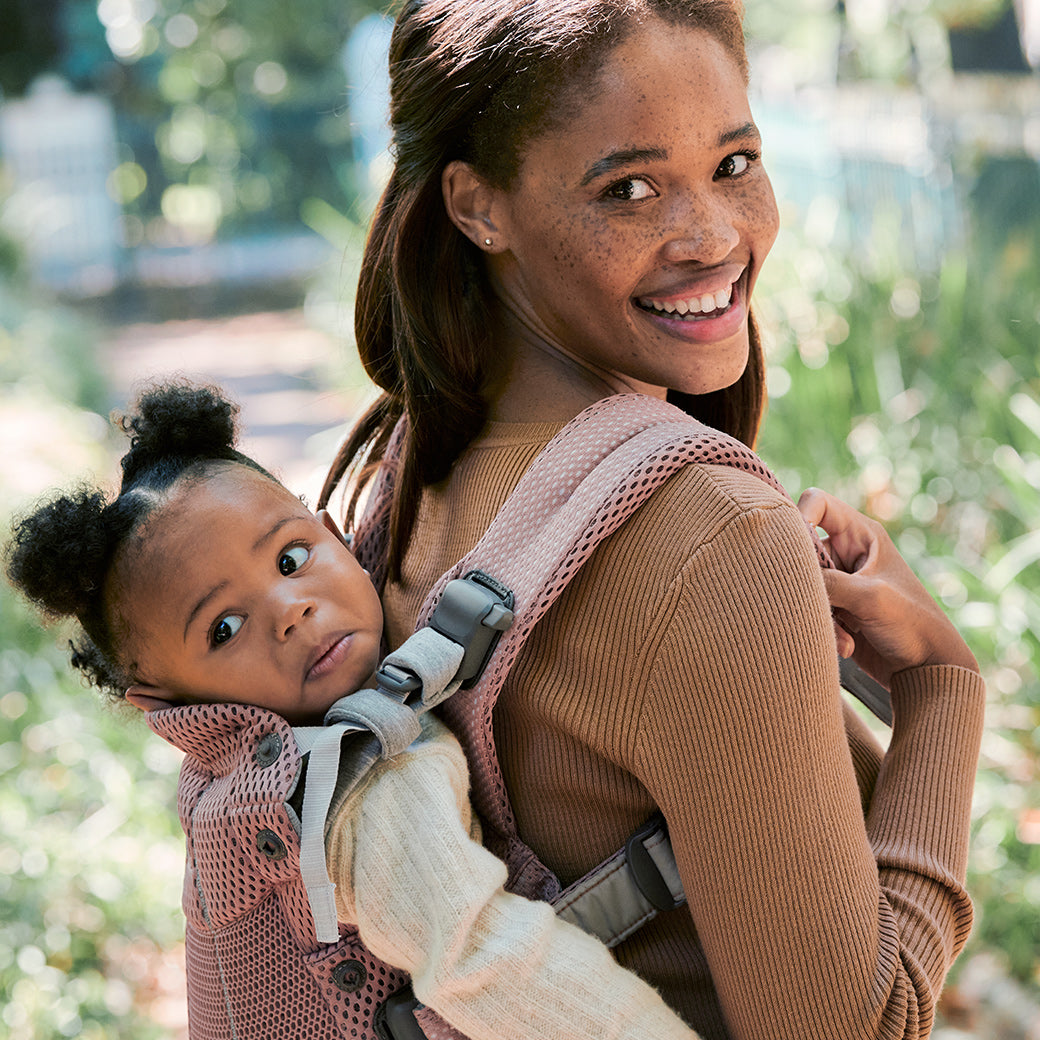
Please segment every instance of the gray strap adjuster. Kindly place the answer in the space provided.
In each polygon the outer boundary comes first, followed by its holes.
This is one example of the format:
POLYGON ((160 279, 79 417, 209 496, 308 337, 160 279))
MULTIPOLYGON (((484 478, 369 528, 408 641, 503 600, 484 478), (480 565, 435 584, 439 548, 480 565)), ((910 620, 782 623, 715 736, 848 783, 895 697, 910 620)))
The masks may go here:
POLYGON ((552 903, 559 916, 598 938, 611 948, 617 945, 662 911, 675 909, 686 902, 663 816, 657 814, 637 831, 616 853, 566 889, 552 903))
MULTIPOLYGON (((662 814, 655 814, 645 825, 631 835, 626 844, 625 851, 628 867, 636 886, 647 901, 658 911, 669 911, 681 906, 686 900, 680 889, 678 896, 674 893, 659 864, 645 842, 660 833, 662 835, 661 844, 668 841, 666 826, 662 814)), ((674 859, 669 842, 666 853, 670 859, 669 868, 675 869, 674 859)))

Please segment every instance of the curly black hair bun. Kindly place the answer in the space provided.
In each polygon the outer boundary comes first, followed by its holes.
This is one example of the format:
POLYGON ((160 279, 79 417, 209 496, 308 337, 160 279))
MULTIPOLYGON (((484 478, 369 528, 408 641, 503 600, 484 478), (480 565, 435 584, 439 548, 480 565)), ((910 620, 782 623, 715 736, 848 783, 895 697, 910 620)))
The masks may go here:
POLYGON ((99 488, 78 489, 58 495, 15 522, 4 556, 9 579, 36 606, 51 617, 75 617, 81 628, 79 641, 71 643, 72 662, 93 684, 119 697, 130 681, 122 667, 118 643, 105 603, 106 579, 120 548, 163 501, 165 493, 185 474, 205 475, 207 463, 235 462, 276 479, 235 448, 237 407, 214 388, 184 383, 169 383, 151 387, 142 394, 131 414, 118 421, 132 442, 122 461, 123 479, 119 495, 110 501, 99 488))
POLYGON ((109 561, 110 542, 104 521, 106 499, 99 490, 85 489, 64 494, 39 507, 14 524, 12 539, 6 551, 8 576, 38 608, 53 616, 77 616, 86 610, 96 598, 109 561))
POLYGON ((154 387, 144 392, 138 400, 135 412, 121 420, 121 426, 131 437, 131 447, 122 460, 124 488, 133 483, 138 474, 168 459, 236 459, 238 406, 222 397, 213 387, 173 383, 154 387))

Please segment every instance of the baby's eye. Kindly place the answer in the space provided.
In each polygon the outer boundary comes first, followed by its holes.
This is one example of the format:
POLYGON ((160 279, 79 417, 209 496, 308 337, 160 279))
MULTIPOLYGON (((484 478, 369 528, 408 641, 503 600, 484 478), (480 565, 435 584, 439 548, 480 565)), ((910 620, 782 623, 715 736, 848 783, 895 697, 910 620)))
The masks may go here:
POLYGON ((228 642, 241 628, 245 619, 238 615, 227 615, 219 620, 212 630, 211 635, 211 642, 215 647, 228 642))
POLYGON ((758 157, 757 153, 745 151, 728 156, 718 166, 715 176, 719 178, 728 178, 737 177, 746 172, 758 157))
POLYGON ((306 563, 310 555, 310 551, 306 546, 298 545, 286 549, 280 556, 278 562, 278 569, 283 576, 291 575, 306 563))
POLYGON ((622 201, 638 201, 655 196, 655 191, 646 180, 636 177, 627 177, 614 183, 607 188, 605 192, 606 197, 622 201))

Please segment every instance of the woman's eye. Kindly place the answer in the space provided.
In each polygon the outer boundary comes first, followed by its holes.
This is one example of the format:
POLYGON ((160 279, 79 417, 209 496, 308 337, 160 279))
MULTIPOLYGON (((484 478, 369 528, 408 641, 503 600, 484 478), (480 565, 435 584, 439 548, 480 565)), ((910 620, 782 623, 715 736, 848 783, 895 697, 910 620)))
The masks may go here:
POLYGON ((211 641, 214 646, 219 646, 229 641, 242 627, 244 620, 240 615, 227 615, 219 620, 212 630, 211 641))
POLYGON ((716 177, 723 178, 730 178, 739 176, 747 171, 750 167, 752 162, 758 157, 756 153, 746 152, 740 152, 726 157, 716 170, 716 177))
POLYGON ((285 550, 278 559, 278 569, 283 576, 291 575, 306 563, 310 555, 310 551, 306 546, 298 545, 285 550))
POLYGON ((638 201, 655 196, 654 190, 647 181, 641 178, 629 177, 616 182, 608 187, 605 194, 608 198, 623 201, 638 201))

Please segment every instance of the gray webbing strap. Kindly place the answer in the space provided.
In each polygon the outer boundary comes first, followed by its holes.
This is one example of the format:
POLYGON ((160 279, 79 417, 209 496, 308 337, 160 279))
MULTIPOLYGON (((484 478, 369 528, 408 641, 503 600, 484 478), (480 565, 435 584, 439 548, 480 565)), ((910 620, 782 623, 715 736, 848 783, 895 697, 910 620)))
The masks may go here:
POLYGON ((562 892, 552 904, 559 916, 598 938, 610 947, 617 945, 662 911, 676 908, 686 903, 681 881, 663 818, 656 816, 632 836, 626 846, 562 892))
POLYGON ((459 686, 452 680, 463 658, 464 647, 428 628, 411 636, 393 656, 399 667, 412 669, 422 682, 420 696, 406 704, 387 693, 369 689, 360 690, 335 702, 326 713, 324 727, 294 727, 294 736, 301 754, 309 754, 300 825, 300 868, 315 926, 316 938, 323 943, 335 943, 340 936, 334 895, 335 885, 328 876, 325 849, 325 828, 334 796, 338 804, 360 785, 379 758, 390 758, 406 749, 422 733, 418 716, 459 686), (345 738, 354 734, 354 743, 349 742, 341 764, 345 738), (364 734, 366 739, 358 741, 357 734, 364 734))
POLYGON ((328 728, 308 727, 306 736, 297 729, 295 735, 302 752, 306 742, 309 756, 307 783, 301 817, 300 870, 314 921, 317 941, 332 944, 339 939, 338 922, 334 896, 335 884, 328 878, 324 842, 324 823, 336 784, 341 744, 345 731, 328 728))

